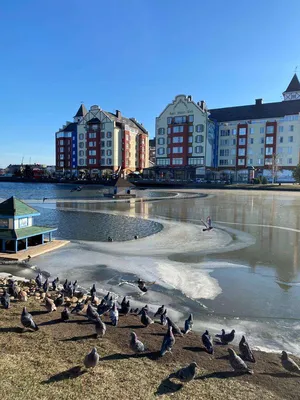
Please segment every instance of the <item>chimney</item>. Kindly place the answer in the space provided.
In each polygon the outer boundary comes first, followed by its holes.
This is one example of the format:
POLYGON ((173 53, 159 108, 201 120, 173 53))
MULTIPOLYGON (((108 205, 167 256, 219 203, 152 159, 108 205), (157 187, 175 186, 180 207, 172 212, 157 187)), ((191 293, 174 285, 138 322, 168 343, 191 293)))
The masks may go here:
POLYGON ((200 103, 200 106, 203 111, 206 111, 207 109, 206 102, 202 100, 200 103))
POLYGON ((255 99, 255 105, 262 105, 263 103, 263 99, 261 98, 259 99, 255 99))
POLYGON ((190 95, 188 95, 187 98, 188 101, 192 101, 192 96, 190 95))
POLYGON ((119 120, 121 117, 121 112, 118 110, 116 110, 116 116, 119 120))

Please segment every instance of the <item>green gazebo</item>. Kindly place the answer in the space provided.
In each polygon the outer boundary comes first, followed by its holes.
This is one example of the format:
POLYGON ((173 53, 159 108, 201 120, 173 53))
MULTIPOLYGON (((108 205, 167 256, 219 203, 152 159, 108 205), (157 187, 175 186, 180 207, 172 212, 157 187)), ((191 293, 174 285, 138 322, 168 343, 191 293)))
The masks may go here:
POLYGON ((15 253, 21 250, 25 250, 29 247, 44 244, 45 234, 49 234, 49 241, 52 241, 52 233, 58 229, 56 228, 37 226, 33 226, 33 217, 41 215, 38 211, 13 196, 8 199, 0 203, 0 251, 5 252, 13 252, 15 253))

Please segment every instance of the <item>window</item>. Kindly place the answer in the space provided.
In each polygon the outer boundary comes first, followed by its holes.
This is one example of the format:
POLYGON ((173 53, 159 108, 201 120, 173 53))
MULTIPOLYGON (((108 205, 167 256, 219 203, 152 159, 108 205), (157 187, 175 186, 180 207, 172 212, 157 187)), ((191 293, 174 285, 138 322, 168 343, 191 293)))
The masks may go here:
POLYGON ((183 163, 183 158, 173 158, 172 160, 172 164, 175 165, 182 165, 183 163))
POLYGON ((232 130, 232 135, 236 135, 237 133, 237 129, 235 128, 233 129, 232 130))
POLYGON ((264 137, 260 138, 260 143, 263 144, 264 144, 264 138, 262 138, 264 137))
POLYGON ((158 130, 158 134, 161 135, 165 134, 165 129, 163 128, 159 128, 158 130))
POLYGON ((105 141, 101 141, 101 147, 105 147, 105 141))
POLYGON ((284 129, 284 127, 283 126, 279 126, 279 133, 283 133, 284 129))
POLYGON ((250 130, 250 134, 254 134, 255 132, 255 131, 254 127, 251 127, 250 130))
POLYGON ((254 138, 250 138, 250 144, 254 144, 254 138))
POLYGON ((273 144, 273 137, 266 137, 266 144, 273 144))
POLYGON ((239 135, 246 135, 246 129, 244 126, 243 128, 239 128, 239 135))
POLYGON ((112 163, 112 162, 111 158, 107 158, 106 163, 108 164, 106 165, 111 165, 112 163))
POLYGON ((258 165, 262 165, 263 163, 263 159, 259 158, 258 161, 258 165))
POLYGON ((260 127, 260 134, 264 134, 265 132, 265 128, 264 127, 260 127))
POLYGON ((292 154, 292 149, 293 151, 292 147, 288 147, 288 152, 287 150, 288 154, 292 154))
POLYGON ((64 167, 64 161, 60 161, 60 167, 64 167))
POLYGON ((182 133, 183 132, 183 128, 185 127, 182 126, 177 126, 173 127, 173 133, 182 133))
POLYGON ((279 143, 283 143, 283 137, 281 135, 279 138, 279 143))
POLYGON ((221 139, 220 141, 220 145, 224 146, 228 146, 229 144, 229 140, 227 139, 221 139))
POLYGON ((184 152, 183 151, 183 147, 173 147, 173 154, 180 153, 184 152))
POLYGON ((158 145, 164 145, 165 143, 165 139, 163 138, 159 138, 158 141, 158 145))
POLYGON ((60 160, 64 160, 64 154, 60 154, 60 160))
POLYGON ((294 130, 294 125, 289 125, 288 131, 289 130, 291 132, 295 131, 294 130))
POLYGON ((189 158, 188 160, 188 164, 191 165, 204 165, 204 157, 196 157, 194 158, 189 158))
POLYGON ((193 122, 194 120, 194 115, 189 115, 188 118, 188 122, 193 122))
POLYGON ((105 159, 103 158, 102 157, 100 163, 101 167, 103 165, 105 165, 105 159))
POLYGON ((239 149, 238 150, 238 156, 245 156, 245 148, 241 148, 239 149))
POLYGON ((265 158, 265 165, 272 165, 272 158, 265 158))
POLYGON ((170 159, 168 158, 164 158, 166 159, 157 159, 156 162, 157 165, 170 165, 170 159))
POLYGON ((199 124, 197 125, 196 126, 196 132, 203 132, 204 130, 204 125, 203 124, 199 124))
POLYGON ((230 159, 230 165, 235 165, 235 159, 230 159))
POLYGON ((167 139, 167 144, 171 144, 171 138, 169 136, 167 139))
POLYGON ((253 163, 253 159, 248 159, 248 165, 252 165, 253 163))
POLYGON ((266 155, 272 155, 273 153, 273 147, 266 147, 265 152, 266 155))
POLYGON ((172 128, 168 127, 167 132, 169 134, 171 134, 171 129, 172 128))
POLYGON ((188 147, 188 153, 193 153, 193 147, 188 147))
POLYGON ((234 145, 232 146, 236 145, 236 139, 232 139, 231 141, 231 145, 234 145))
POLYGON ((89 156, 95 156, 96 154, 96 150, 89 150, 89 156))
POLYGON ((89 147, 96 147, 96 141, 92 141, 88 143, 89 145, 89 147))
POLYGON ((84 143, 82 142, 79 143, 79 148, 84 148, 84 143))
POLYGON ((91 164, 95 165, 96 163, 96 159, 94 158, 89 160, 89 164, 91 164))
POLYGON ((28 218, 20 218, 19 221, 19 228, 23 228, 28 226, 28 218))
POLYGON ((203 146, 196 146, 195 148, 195 152, 198 153, 203 153, 203 146))
POLYGON ((101 132, 101 139, 104 139, 105 137, 105 132, 101 132))
POLYGON ((74 142, 72 146, 74 149, 76 147, 74 142))
POLYGON ((282 154, 283 152, 283 148, 282 147, 278 147, 277 149, 277 153, 282 154))
POLYGON ((248 148, 247 154, 250 155, 254 154, 253 153, 253 149, 252 148, 248 148))
POLYGON ((101 150, 101 155, 102 157, 105 156, 105 150, 101 150))
POLYGON ((197 135, 195 139, 196 143, 201 143, 205 140, 204 139, 203 135, 197 135))
POLYGON ((158 155, 162 155, 165 154, 165 149, 161 147, 162 148, 158 148, 157 153, 158 155))
POLYGON ((60 152, 64 152, 64 147, 60 147, 60 152))
POLYGON ((230 130, 221 130, 220 132, 220 136, 230 136, 230 130))
POLYGON ((270 125, 266 127, 266 133, 269 134, 273 134, 274 132, 274 126, 272 125, 270 125))
POLYGON ((9 220, 7 219, 0 219, 0 229, 8 229, 9 225, 9 220))
POLYGON ((188 139, 188 143, 193 143, 193 136, 189 136, 188 139))
POLYGON ((73 155, 77 154, 75 153, 77 152, 73 151, 73 155))
POLYGON ((89 138, 96 138, 96 133, 89 133, 89 138))
POLYGON ((73 163, 75 163, 76 159, 74 158, 72 159, 73 163))
POLYGON ((229 149, 221 149, 220 152, 220 156, 229 156, 229 149))
POLYGON ((245 160, 243 159, 238 159, 238 165, 245 165, 245 160))
POLYGON ((110 132, 107 132, 106 136, 107 138, 111 138, 112 136, 112 132, 108 131, 110 132))
POLYGON ((84 138, 84 134, 82 133, 80 134, 79 135, 79 140, 83 140, 84 138))
POLYGON ((111 156, 112 154, 112 150, 107 150, 106 154, 107 156, 111 156))
POLYGON ((235 155, 236 153, 236 149, 231 149, 230 152, 231 155, 235 155))
POLYGON ((219 164, 222 165, 228 165, 228 159, 224 159, 220 160, 219 164))
POLYGON ((167 120, 167 124, 172 124, 172 117, 168 117, 167 120))
POLYGON ((244 138, 239 138, 239 145, 246 145, 246 139, 244 138))
POLYGON ((292 164, 292 158, 288 158, 288 164, 292 164))
POLYGON ((174 122, 175 124, 186 123, 187 119, 186 116, 178 116, 174 118, 174 122))
POLYGON ((260 154, 263 155, 264 153, 264 148, 261 148, 260 150, 260 154))
POLYGON ((293 136, 289 136, 288 138, 288 142, 291 143, 293 142, 293 136))
POLYGON ((168 155, 171 154, 171 148, 167 148, 167 153, 168 155))
POLYGON ((108 141, 107 141, 106 145, 107 143, 107 147, 111 147, 112 145, 112 141, 110 140, 108 141))
POLYGON ((183 143, 183 137, 181 136, 177 137, 173 137, 173 143, 183 143))
POLYGON ((223 156, 224 156, 224 149, 221 149, 220 152, 220 157, 223 156))
POLYGON ((79 159, 79 165, 84 165, 84 159, 79 159))
POLYGON ((193 133, 194 129, 193 125, 190 125, 188 128, 188 132, 191 133, 193 133))
POLYGON ((59 143, 62 147, 64 144, 64 140, 60 140, 59 143))

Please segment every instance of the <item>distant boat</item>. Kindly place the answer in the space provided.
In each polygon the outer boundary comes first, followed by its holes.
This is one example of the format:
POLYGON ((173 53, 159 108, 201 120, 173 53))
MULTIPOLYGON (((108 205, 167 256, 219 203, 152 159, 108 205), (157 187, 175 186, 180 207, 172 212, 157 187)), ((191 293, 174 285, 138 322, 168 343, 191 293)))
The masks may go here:
POLYGON ((77 186, 79 187, 73 188, 69 191, 71 192, 78 191, 81 191, 83 187, 81 186, 77 186))

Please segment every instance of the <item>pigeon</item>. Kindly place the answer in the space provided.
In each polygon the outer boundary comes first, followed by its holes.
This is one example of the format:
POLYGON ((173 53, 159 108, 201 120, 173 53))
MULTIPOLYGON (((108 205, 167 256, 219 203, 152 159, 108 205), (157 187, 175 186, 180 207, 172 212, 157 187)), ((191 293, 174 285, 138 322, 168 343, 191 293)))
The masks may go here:
POLYGON ((300 368, 296 363, 295 361, 291 359, 285 351, 282 351, 281 357, 281 361, 283 368, 284 368, 288 371, 293 373, 300 374, 300 368))
POLYGON ((160 315, 160 319, 161 325, 165 326, 167 323, 167 309, 165 309, 165 311, 160 315))
POLYGON ((62 306, 64 304, 65 298, 64 300, 64 295, 62 294, 54 300, 54 303, 56 307, 62 306))
POLYGON ((73 283, 72 288, 73 286, 73 296, 78 286, 78 282, 76 279, 73 283))
POLYGON ((172 329, 174 333, 179 335, 182 336, 183 336, 183 335, 180 328, 168 317, 166 317, 168 325, 168 326, 172 326, 172 329))
POLYGON ((3 294, 0 298, 1 305, 6 309, 8 309, 10 306, 10 297, 6 290, 4 290, 3 294))
POLYGON ((141 322, 146 328, 149 325, 154 323, 154 322, 148 315, 146 310, 143 310, 141 316, 141 322))
POLYGON ((83 302, 78 302, 75 307, 71 310, 71 314, 75 313, 77 314, 83 310, 85 305, 85 303, 83 302))
POLYGON ((250 348, 248 343, 245 338, 245 336, 242 336, 242 338, 239 344, 239 348, 240 352, 241 355, 244 360, 249 361, 255 363, 255 359, 253 354, 250 348))
POLYGON ((51 312, 56 311, 56 305, 55 305, 53 300, 47 297, 45 299, 45 306, 48 312, 51 312))
POLYGON ((96 287, 94 283, 90 291, 91 298, 92 297, 93 297, 94 294, 95 296, 96 292, 96 287))
POLYGON ((15 298, 15 300, 18 296, 18 292, 16 287, 16 283, 12 280, 9 282, 8 291, 9 295, 15 298))
POLYGON ((18 299, 23 302, 26 302, 28 299, 27 292, 23 290, 20 290, 19 294, 18 292, 18 299))
POLYGON ((45 293, 48 292, 49 288, 49 282, 48 278, 47 278, 44 283, 43 285, 43 289, 45 293))
POLYGON ((126 304, 127 302, 126 297, 125 295, 121 303, 121 309, 123 309, 123 308, 126 304))
POLYGON ((253 374, 253 371, 250 369, 248 367, 244 361, 238 356, 237 355, 233 349, 229 348, 228 347, 229 357, 229 361, 231 366, 235 372, 246 373, 253 374))
POLYGON ((86 317, 87 315, 88 319, 94 322, 95 322, 95 321, 99 316, 97 312, 92 306, 91 304, 88 304, 86 312, 86 317))
POLYGON ((133 310, 133 313, 138 314, 139 310, 138 308, 137 308, 133 310))
POLYGON ((160 355, 163 356, 167 353, 165 352, 171 352, 172 350, 172 348, 175 343, 175 338, 172 331, 172 326, 169 326, 166 335, 164 336, 160 352, 160 355))
POLYGON ((112 296, 111 296, 107 302, 107 304, 111 309, 113 307, 114 303, 112 296))
POLYGON ((185 322, 184 329, 184 334, 186 334, 192 330, 193 324, 193 314, 190 314, 188 318, 185 322))
POLYGON ((97 349, 94 347, 91 352, 86 355, 84 361, 84 366, 87 368, 95 368, 99 361, 99 354, 97 353, 97 349))
POLYGON ((106 331, 106 327, 105 323, 101 320, 100 316, 98 316, 95 323, 96 337, 103 337, 105 335, 106 331))
POLYGON ((184 382, 188 382, 194 379, 194 378, 196 374, 196 368, 198 367, 196 363, 194 362, 193 362, 189 365, 179 370, 175 373, 175 377, 181 381, 184 382))
POLYGON ((115 302, 111 310, 110 311, 110 318, 113 326, 117 326, 119 317, 119 313, 117 307, 115 302))
POLYGON ((121 313, 125 315, 128 315, 130 311, 130 301, 128 300, 123 306, 121 310, 121 313))
POLYGON ((55 291, 57 290, 57 287, 59 283, 59 279, 58 277, 52 281, 52 290, 55 291))
POLYGON ((103 298, 101 302, 97 307, 97 311, 100 316, 104 314, 105 313, 110 310, 111 307, 108 305, 106 303, 104 299, 103 298))
POLYGON ((149 305, 144 305, 146 306, 142 307, 138 314, 139 315, 141 315, 143 311, 149 312, 147 311, 149 311, 148 306, 149 305))
POLYGON ((131 332, 130 348, 136 353, 141 353, 145 351, 145 347, 143 343, 140 340, 139 341, 135 332, 131 332))
POLYGON ((35 281, 37 285, 39 289, 40 288, 42 287, 42 274, 40 273, 36 276, 35 281))
POLYGON ((104 296, 103 300, 106 302, 108 302, 110 296, 110 292, 108 292, 106 296, 104 296))
POLYGON ((226 345, 234 340, 235 334, 235 330, 232 330, 230 333, 226 334, 224 329, 222 329, 222 334, 217 334, 216 337, 220 338, 222 344, 226 345))
POLYGON ((66 291, 67 291, 68 285, 68 280, 66 279, 63 285, 63 289, 66 291))
POLYGON ((21 322, 25 329, 26 328, 31 329, 36 331, 39 329, 38 327, 33 320, 32 315, 27 311, 26 307, 24 307, 21 316, 21 322))
POLYGON ((158 308, 158 309, 154 315, 154 317, 159 316, 161 316, 165 311, 165 307, 163 304, 162 306, 158 308))
POLYGON ((202 336, 202 342, 204 346, 209 354, 213 354, 214 352, 213 345, 211 339, 211 335, 210 337, 209 333, 207 329, 202 336))
POLYGON ((64 322, 65 321, 69 320, 70 316, 70 312, 68 308, 69 307, 64 307, 63 311, 61 313, 61 318, 64 322))

